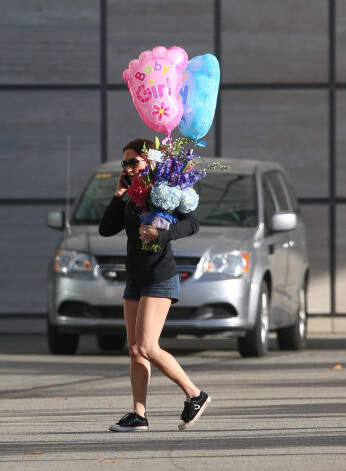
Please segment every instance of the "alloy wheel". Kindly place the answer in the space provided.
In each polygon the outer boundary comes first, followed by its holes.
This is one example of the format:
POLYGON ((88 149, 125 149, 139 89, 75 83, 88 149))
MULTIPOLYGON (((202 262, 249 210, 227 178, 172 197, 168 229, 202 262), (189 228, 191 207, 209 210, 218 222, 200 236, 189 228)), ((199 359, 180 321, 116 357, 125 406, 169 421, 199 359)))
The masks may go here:
POLYGON ((302 288, 301 290, 300 288, 299 309, 298 315, 299 329, 299 333, 301 338, 304 339, 306 335, 306 323, 307 319, 306 308, 306 294, 304 288, 302 288))
POLYGON ((267 292, 262 292, 261 301, 261 340, 263 345, 264 345, 268 342, 269 332, 269 315, 268 300, 268 296, 267 292))

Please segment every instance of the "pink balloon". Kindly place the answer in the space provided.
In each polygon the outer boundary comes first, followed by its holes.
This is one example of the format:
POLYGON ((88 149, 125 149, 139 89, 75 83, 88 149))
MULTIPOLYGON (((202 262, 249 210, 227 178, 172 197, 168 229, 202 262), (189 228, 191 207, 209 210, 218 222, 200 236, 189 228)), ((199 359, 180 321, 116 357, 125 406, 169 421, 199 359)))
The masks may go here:
POLYGON ((183 73, 188 63, 188 56, 184 49, 174 46, 167 50, 164 46, 159 46, 150 51, 145 51, 140 54, 139 58, 130 62, 128 69, 124 70, 122 77, 126 81, 135 106, 140 116, 147 126, 157 132, 164 132, 169 134, 179 123, 183 114, 183 106, 179 98, 179 91, 181 87, 183 78, 183 73))

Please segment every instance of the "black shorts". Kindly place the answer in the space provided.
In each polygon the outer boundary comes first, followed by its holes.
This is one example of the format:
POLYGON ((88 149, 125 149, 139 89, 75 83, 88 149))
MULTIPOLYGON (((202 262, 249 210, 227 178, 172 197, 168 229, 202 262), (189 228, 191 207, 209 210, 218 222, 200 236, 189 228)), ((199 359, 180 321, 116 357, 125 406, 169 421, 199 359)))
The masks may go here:
POLYGON ((180 275, 178 274, 167 280, 150 284, 151 285, 143 285, 139 283, 126 283, 125 290, 124 289, 123 299, 139 300, 141 296, 159 297, 164 298, 168 298, 172 299, 172 304, 178 302, 179 298, 180 280, 180 275))

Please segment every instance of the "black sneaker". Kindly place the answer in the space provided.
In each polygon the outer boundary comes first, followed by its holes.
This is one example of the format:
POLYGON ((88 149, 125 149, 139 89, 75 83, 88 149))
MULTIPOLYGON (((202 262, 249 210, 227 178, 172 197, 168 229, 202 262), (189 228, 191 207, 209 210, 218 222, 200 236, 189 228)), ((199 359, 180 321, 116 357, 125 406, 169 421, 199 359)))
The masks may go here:
POLYGON ((183 430, 190 426, 194 425, 194 424, 200 417, 204 411, 211 401, 211 397, 205 392, 201 391, 200 395, 198 397, 194 397, 187 400, 184 404, 184 409, 181 415, 182 422, 178 426, 179 430, 183 430))
POLYGON ((111 425, 109 428, 110 431, 118 432, 141 431, 147 431, 149 427, 148 426, 148 422, 146 418, 142 417, 136 413, 132 412, 127 414, 118 421, 115 425, 111 425))

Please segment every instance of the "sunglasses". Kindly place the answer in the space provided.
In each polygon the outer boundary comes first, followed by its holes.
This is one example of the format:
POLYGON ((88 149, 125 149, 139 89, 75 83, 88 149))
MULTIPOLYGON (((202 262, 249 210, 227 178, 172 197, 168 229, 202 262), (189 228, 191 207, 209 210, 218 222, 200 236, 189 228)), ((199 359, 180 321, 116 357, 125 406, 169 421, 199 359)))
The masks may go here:
POLYGON ((125 169, 129 166, 129 167, 134 168, 138 166, 140 162, 145 160, 146 159, 142 159, 138 160, 135 158, 131 159, 129 161, 123 160, 121 163, 122 168, 125 169))

